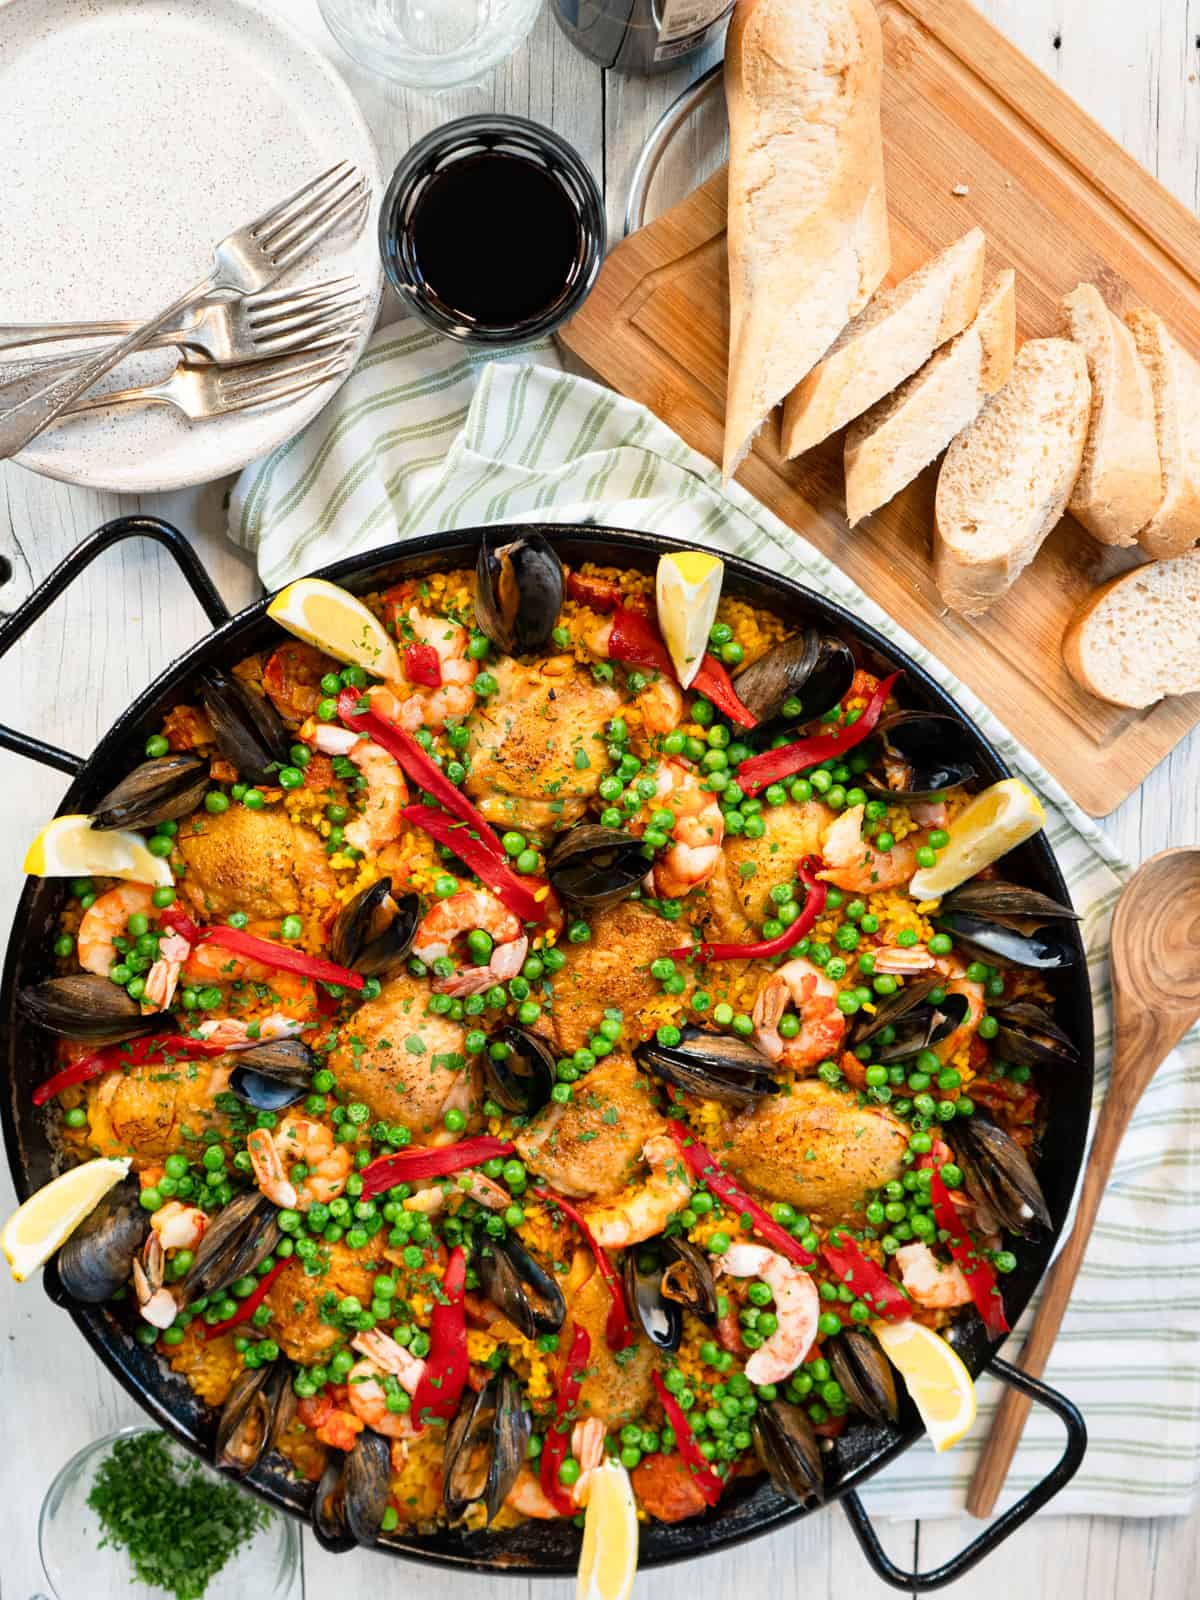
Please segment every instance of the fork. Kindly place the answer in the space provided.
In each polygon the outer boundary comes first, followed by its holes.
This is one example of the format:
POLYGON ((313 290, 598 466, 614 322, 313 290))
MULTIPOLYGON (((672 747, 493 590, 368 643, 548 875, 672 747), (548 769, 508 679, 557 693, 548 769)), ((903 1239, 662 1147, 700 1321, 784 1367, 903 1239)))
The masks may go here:
POLYGON ((54 376, 41 371, 0 385, 0 460, 18 452, 118 363, 142 347, 181 313, 219 292, 243 296, 259 293, 303 257, 343 219, 357 213, 360 226, 370 193, 366 178, 352 163, 340 162, 255 220, 236 231, 216 245, 212 267, 206 277, 119 343, 67 373, 54 376))

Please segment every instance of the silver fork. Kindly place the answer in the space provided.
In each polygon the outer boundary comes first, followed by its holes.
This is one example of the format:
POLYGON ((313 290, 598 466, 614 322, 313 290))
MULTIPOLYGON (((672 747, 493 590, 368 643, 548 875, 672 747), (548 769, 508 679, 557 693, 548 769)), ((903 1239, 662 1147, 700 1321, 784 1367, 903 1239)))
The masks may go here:
POLYGON ((307 184, 259 218, 228 236, 215 247, 212 269, 207 276, 121 342, 62 376, 38 372, 0 386, 0 460, 15 454, 123 359, 141 348, 183 311, 215 294, 256 295, 297 262, 345 218, 357 214, 360 225, 370 195, 367 180, 354 165, 343 161, 307 184))

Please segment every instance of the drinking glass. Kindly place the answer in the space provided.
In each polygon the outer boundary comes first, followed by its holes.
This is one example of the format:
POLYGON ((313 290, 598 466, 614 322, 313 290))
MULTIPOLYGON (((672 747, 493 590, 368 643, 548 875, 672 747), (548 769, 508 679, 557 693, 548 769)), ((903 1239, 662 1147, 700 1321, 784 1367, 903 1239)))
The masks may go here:
POLYGON ((527 35, 540 11, 541 0, 317 0, 325 23, 343 48, 361 65, 410 87, 435 92, 477 79, 511 54, 527 35))

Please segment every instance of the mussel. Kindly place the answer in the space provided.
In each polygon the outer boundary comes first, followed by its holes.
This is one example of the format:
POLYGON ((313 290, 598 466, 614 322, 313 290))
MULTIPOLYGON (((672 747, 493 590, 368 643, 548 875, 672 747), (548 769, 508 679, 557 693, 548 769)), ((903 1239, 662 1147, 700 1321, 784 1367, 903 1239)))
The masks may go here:
POLYGON ((991 1014, 999 1025, 994 1041, 995 1054, 1007 1062, 1029 1066, 1071 1066, 1079 1061, 1079 1049, 1042 1006, 1030 1001, 1014 1001, 990 1007, 991 1014))
POLYGON ((253 1047, 240 1053, 229 1079, 229 1090, 245 1104, 257 1111, 276 1112, 294 1104, 310 1092, 315 1059, 309 1047, 300 1039, 276 1039, 253 1047))
POLYGON ((129 1176, 111 1189, 71 1234, 57 1253, 56 1266, 61 1286, 72 1299, 88 1304, 99 1304, 108 1300, 129 1281, 134 1260, 140 1251, 150 1230, 150 1215, 140 1204, 140 1183, 136 1176, 129 1176))
POLYGON ((467 1388, 458 1411, 447 1430, 443 1461, 443 1505, 452 1523, 462 1517, 471 1505, 483 1500, 488 1526, 497 1515, 522 1466, 532 1428, 532 1415, 525 1405, 521 1383, 511 1368, 504 1364, 477 1393, 467 1388))
POLYGON ((160 758, 145 761, 136 767, 102 799, 91 815, 92 826, 97 830, 138 829, 188 815, 201 803, 209 783, 209 764, 190 752, 174 752, 160 758))
POLYGON ((876 1341, 860 1330, 847 1328, 834 1339, 825 1344, 824 1352, 836 1381, 840 1384, 851 1404, 872 1420, 880 1424, 897 1421, 899 1404, 892 1366, 876 1341))
POLYGON ((555 1057, 544 1040, 516 1025, 505 1025, 494 1034, 483 1057, 485 1082, 489 1096, 505 1110, 515 1115, 530 1117, 549 1101, 555 1081, 555 1057))
POLYGON ((824 1476, 819 1442, 808 1417, 800 1407, 779 1399, 759 1406, 751 1421, 751 1431, 758 1460, 781 1492, 800 1503, 814 1496, 820 1502, 824 1497, 824 1476))
POLYGON ((240 1278, 251 1273, 274 1248, 281 1236, 277 1207, 255 1189, 236 1195, 209 1224, 196 1250, 193 1263, 181 1285, 188 1301, 219 1293, 240 1278))
POLYGON ((274 785, 280 767, 288 764, 288 737, 284 725, 270 703, 240 680, 215 668, 209 668, 200 679, 200 697, 221 754, 236 768, 242 781, 252 784, 274 785))
POLYGON ((281 1401, 289 1387, 289 1364, 282 1359, 253 1368, 247 1367, 234 1383, 219 1414, 214 1450, 214 1465, 238 1477, 249 1475, 278 1436, 277 1420, 281 1401))
POLYGON ((947 1037, 963 1022, 967 1009, 966 997, 958 994, 949 994, 936 1006, 927 998, 932 991, 945 983, 945 977, 936 971, 913 974, 894 994, 879 1001, 874 1016, 860 1016, 850 1038, 854 1046, 875 1039, 871 1058, 881 1064, 907 1059, 947 1037), (887 1029, 886 1042, 879 1036, 887 1029))
POLYGON ((1059 934, 1040 931, 1025 933, 1003 923, 957 911, 944 910, 933 919, 936 926, 952 936, 957 950, 969 957, 997 967, 1019 967, 1040 970, 1058 970, 1074 964, 1077 958, 1075 949, 1059 934))
POLYGON ((588 823, 581 823, 558 835, 546 857, 546 875, 556 894, 570 904, 597 910, 612 906, 631 895, 645 879, 650 863, 643 842, 625 831, 588 823))
POLYGON ((942 912, 960 913, 1011 926, 1021 931, 1029 931, 1055 920, 1080 920, 1071 907, 1037 891, 999 879, 970 879, 943 899, 942 912))
POLYGON ((161 1030, 173 1020, 165 1013, 142 1014, 139 1005, 119 985, 100 975, 82 973, 47 980, 18 991, 17 1006, 30 1020, 50 1033, 73 1040, 113 1043, 161 1030))
POLYGON ((408 956, 421 918, 421 901, 415 893, 393 899, 391 879, 385 876, 366 887, 343 906, 331 930, 329 945, 330 959, 367 977, 385 978, 401 970, 408 956))
POLYGON ((561 562, 544 535, 532 531, 504 544, 498 544, 496 532, 483 532, 476 569, 475 615, 479 628, 502 653, 515 656, 538 653, 547 647, 561 610, 564 594, 564 576, 561 562))
POLYGON ((566 1318, 565 1298, 555 1280, 512 1233, 499 1240, 480 1233, 475 1246, 474 1263, 482 1291, 526 1338, 532 1339, 542 1334, 558 1332, 566 1318))
POLYGON ((359 1434, 352 1450, 344 1456, 332 1451, 316 1488, 310 1515, 311 1525, 319 1543, 332 1553, 343 1553, 359 1545, 372 1545, 377 1539, 388 1504, 391 1472, 390 1443, 382 1436, 368 1429, 359 1434))
POLYGON ((653 1037, 637 1047, 634 1054, 638 1064, 672 1086, 692 1095, 731 1104, 743 1104, 778 1092, 773 1063, 747 1041, 689 1024, 682 1029, 679 1045, 663 1046, 653 1037))
POLYGON ((898 711, 881 720, 865 748, 871 764, 859 784, 872 797, 905 802, 927 801, 974 779, 979 771, 970 751, 968 730, 959 718, 948 714, 929 712, 913 708, 898 711))
POLYGON ((683 1334, 683 1312, 688 1309, 709 1325, 717 1320, 717 1299, 715 1282, 708 1258, 685 1238, 665 1237, 644 1246, 631 1248, 626 1252, 623 1271, 626 1299, 649 1338, 660 1350, 677 1351, 683 1334))
POLYGON ((850 689, 856 669, 852 652, 841 640, 808 627, 803 633, 783 641, 738 673, 734 681, 738 697, 757 719, 752 742, 761 743, 765 736, 774 736, 782 726, 809 723, 836 705, 850 689), (798 700, 801 709, 784 711, 785 703, 798 700))
POLYGON ((1025 1238, 1033 1238, 1041 1228, 1051 1228, 1051 1217, 1041 1188, 1023 1149, 1003 1130, 986 1118, 977 1113, 969 1119, 958 1118, 946 1132, 962 1171, 968 1194, 986 1206, 1009 1232, 1025 1238))

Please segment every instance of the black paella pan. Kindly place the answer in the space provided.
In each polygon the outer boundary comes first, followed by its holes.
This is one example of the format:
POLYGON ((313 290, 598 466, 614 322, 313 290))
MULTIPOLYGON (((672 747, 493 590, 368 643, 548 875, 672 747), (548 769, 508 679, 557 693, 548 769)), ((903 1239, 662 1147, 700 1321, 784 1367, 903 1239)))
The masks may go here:
MULTIPOLYGON (((189 544, 174 528, 153 519, 133 516, 109 523, 92 534, 54 571, 0 631, 1 656, 100 553, 126 538, 149 538, 169 550, 213 625, 214 630, 180 657, 119 717, 87 760, 0 725, 0 745, 71 776, 59 810, 86 813, 141 757, 145 740, 205 666, 227 667, 282 636, 267 616, 265 598, 231 617, 189 544)), ((954 1325, 950 1339, 974 1374, 985 1368, 1056 1412, 1067 1427, 1067 1448, 1047 1476, 955 1558, 928 1573, 904 1573, 885 1557, 855 1490, 921 1436, 920 1420, 907 1402, 898 1425, 880 1426, 859 1419, 835 1441, 827 1465, 827 1498, 840 1500, 872 1566, 883 1580, 910 1593, 941 1586, 958 1578, 1050 1499, 1077 1471, 1087 1442, 1082 1418, 1068 1400, 998 1359, 977 1314, 972 1309, 954 1325)), ((51 1070, 52 1042, 17 1015, 16 991, 52 974, 52 942, 67 886, 62 880, 30 880, 20 898, 7 951, 0 1002, 6 1081, 2 1114, 7 1156, 22 1200, 54 1175, 54 1154, 45 1117, 32 1106, 31 1091, 51 1070)), ((1014 1325, 1048 1266, 1067 1214, 1085 1147, 1093 1074, 1092 1008, 1082 945, 1072 924, 1077 963, 1054 976, 1057 1019, 1079 1046, 1079 1064, 1039 1078, 1050 1119, 1039 1173, 1053 1221, 1052 1231, 1020 1249, 1018 1269, 1003 1281, 1007 1316, 1014 1325)), ((106 1310, 66 1302, 51 1264, 45 1274, 46 1291, 66 1309, 103 1363, 154 1419, 188 1447, 210 1457, 216 1419, 189 1387, 106 1310)), ((725 590, 800 625, 814 624, 847 640, 862 663, 879 671, 904 668, 899 694, 904 704, 963 716, 938 683, 871 628, 819 594, 745 561, 726 558, 725 590)), ((574 1573, 580 1535, 569 1525, 530 1522, 506 1533, 474 1534, 444 1529, 428 1536, 384 1535, 379 1546, 391 1553, 468 1571, 560 1576, 574 1573)), ((737 1480, 716 1509, 690 1522, 642 1527, 640 1564, 643 1568, 715 1551, 808 1514, 763 1480, 737 1480)), ((339 563, 321 574, 360 595, 447 567, 475 565, 480 530, 465 530, 416 540, 339 563)), ((662 551, 687 546, 658 536, 607 528, 541 527, 569 564, 591 559, 652 572, 662 551)), ((1012 877, 1063 902, 1070 898, 1047 840, 1038 835, 1009 857, 1012 877)), ((278 1458, 268 1457, 247 1482, 262 1499, 293 1514, 307 1515, 312 1486, 292 1481, 278 1458)), ((974 759, 985 782, 1010 775, 998 755, 965 717, 975 743, 974 759)))

